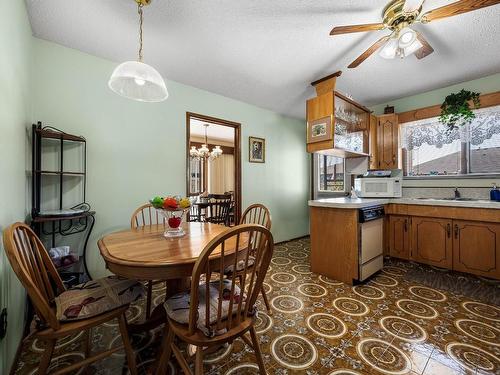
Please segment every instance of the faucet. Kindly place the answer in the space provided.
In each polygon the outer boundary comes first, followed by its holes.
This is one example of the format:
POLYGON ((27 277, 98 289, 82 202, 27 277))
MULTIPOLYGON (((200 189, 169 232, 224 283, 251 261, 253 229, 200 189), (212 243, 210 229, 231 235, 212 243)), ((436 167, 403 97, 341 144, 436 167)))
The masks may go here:
POLYGON ((455 187, 454 192, 454 198, 457 199, 461 198, 461 196, 460 192, 457 187, 455 187))

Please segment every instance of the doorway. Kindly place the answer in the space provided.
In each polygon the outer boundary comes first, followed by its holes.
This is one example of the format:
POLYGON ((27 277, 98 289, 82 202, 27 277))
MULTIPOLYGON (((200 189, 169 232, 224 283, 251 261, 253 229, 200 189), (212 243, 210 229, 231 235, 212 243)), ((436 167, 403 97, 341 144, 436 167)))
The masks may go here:
POLYGON ((233 225, 238 224, 241 216, 241 124, 235 122, 203 115, 190 112, 186 112, 186 196, 198 196, 202 197, 224 195, 231 195, 232 204, 231 215, 228 224, 233 225), (209 152, 205 157, 193 156, 192 150, 202 150, 204 144, 209 152))

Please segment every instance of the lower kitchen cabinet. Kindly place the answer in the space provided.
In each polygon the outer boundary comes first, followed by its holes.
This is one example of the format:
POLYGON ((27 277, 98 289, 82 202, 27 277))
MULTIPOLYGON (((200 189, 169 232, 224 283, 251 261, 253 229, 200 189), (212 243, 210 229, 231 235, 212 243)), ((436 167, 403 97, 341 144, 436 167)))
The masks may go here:
POLYGON ((474 221, 454 220, 453 223, 453 269, 459 271, 471 273, 482 276, 500 279, 500 224, 474 221))
POLYGON ((452 269, 453 262, 452 220, 426 217, 411 217, 411 256, 415 261, 439 267, 448 268, 452 269))
POLYGON ((409 220, 408 216, 391 215, 388 222, 389 224, 389 254, 390 256, 408 260, 410 251, 409 240, 409 220))

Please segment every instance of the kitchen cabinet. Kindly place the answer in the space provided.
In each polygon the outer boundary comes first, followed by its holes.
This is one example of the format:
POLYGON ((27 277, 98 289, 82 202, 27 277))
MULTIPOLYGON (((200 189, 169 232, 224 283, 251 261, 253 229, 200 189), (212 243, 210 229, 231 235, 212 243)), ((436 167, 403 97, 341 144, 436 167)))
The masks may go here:
POLYGON ((482 276, 491 277, 498 279, 500 278, 500 224, 474 221, 460 220, 453 220, 453 269, 459 271, 471 273, 482 276))
POLYGON ((386 114, 378 116, 377 146, 378 168, 381 169, 394 169, 398 168, 398 141, 399 127, 397 114, 386 114))
POLYGON ((377 140, 378 120, 376 116, 370 113, 369 130, 369 169, 378 169, 378 147, 377 140))
POLYGON ((370 110, 335 90, 335 80, 341 74, 338 72, 312 83, 316 90, 317 96, 306 101, 307 137, 307 152, 314 153, 316 152, 346 158, 353 157, 368 156, 369 145, 370 110))
POLYGON ((409 216, 391 215, 389 218, 389 255, 393 257, 404 259, 408 260, 410 251, 409 240, 409 216))
POLYGON ((452 220, 448 219, 444 219, 427 217, 411 217, 411 257, 418 262, 440 267, 452 269, 453 263, 453 253, 452 248, 453 244, 452 235, 452 220))

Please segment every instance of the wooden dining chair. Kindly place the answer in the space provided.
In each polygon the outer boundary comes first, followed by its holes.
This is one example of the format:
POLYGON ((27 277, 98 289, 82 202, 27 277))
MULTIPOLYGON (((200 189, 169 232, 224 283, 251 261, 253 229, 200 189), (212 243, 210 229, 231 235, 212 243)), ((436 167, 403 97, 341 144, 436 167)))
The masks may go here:
MULTIPOLYGON (((265 227, 269 230, 271 229, 272 220, 271 215, 269 209, 265 206, 261 204, 252 204, 245 210, 240 220, 240 224, 256 224, 261 225, 265 227)), ((234 271, 234 267, 230 266, 225 268, 224 273, 227 277, 231 277, 234 272, 237 278, 241 281, 244 272, 241 268, 241 261, 236 267, 236 272, 234 271)), ((272 312, 269 301, 263 286, 261 292, 266 308, 269 314, 272 314, 272 312)), ((248 267, 251 269, 253 266, 248 267)))
MULTIPOLYGON (((164 217, 159 214, 157 210, 152 206, 154 205, 148 203, 141 206, 136 209, 132 215, 131 220, 131 228, 133 229, 153 225, 166 225, 164 217)), ((152 302, 152 291, 153 285, 163 282, 163 280, 149 280, 147 283, 146 310, 146 317, 148 320, 151 316, 152 302)))
MULTIPOLYGON (((3 239, 7 257, 15 273, 26 290, 33 304, 37 316, 40 320, 41 326, 33 335, 46 343, 44 351, 38 367, 38 374, 46 374, 49 367, 57 340, 84 330, 89 330, 86 346, 86 358, 54 373, 59 374, 72 372, 110 355, 124 348, 126 354, 128 366, 132 374, 137 374, 135 357, 128 334, 125 313, 130 303, 121 304, 116 301, 116 305, 106 311, 103 303, 98 304, 97 309, 102 312, 93 316, 76 320, 69 320, 69 316, 78 315, 93 302, 90 297, 80 303, 75 299, 75 293, 80 296, 87 291, 84 285, 89 285, 89 294, 101 293, 105 296, 110 290, 99 290, 99 280, 89 282, 67 290, 62 281, 43 244, 30 227, 23 223, 15 223, 4 230, 3 239), (123 345, 109 349, 91 356, 90 337, 90 329, 116 318, 118 321, 123 345), (69 295, 66 301, 69 308, 63 311, 64 320, 60 315, 62 300, 69 295)), ((125 285, 124 295, 133 285, 126 280, 121 283, 125 285)), ((120 296, 114 293, 110 300, 120 301, 120 296)), ((109 308, 110 299, 101 297, 109 308)), ((135 285, 143 290, 143 286, 134 281, 135 285)))
POLYGON ((229 220, 229 215, 231 204, 231 194, 211 194, 208 196, 210 203, 209 209, 210 215, 206 219, 207 222, 229 226, 228 224, 229 220))
POLYGON ((189 363, 195 361, 195 375, 203 374, 203 359, 205 354, 212 352, 214 348, 226 343, 231 343, 239 336, 254 350, 260 374, 266 374, 258 339, 254 326, 257 311, 255 304, 273 253, 273 237, 269 230, 262 226, 249 224, 233 227, 219 235, 206 245, 194 266, 190 292, 182 293, 173 296, 164 303, 168 323, 166 327, 160 354, 156 364, 156 374, 165 374, 172 351, 185 374, 191 374, 189 363), (237 285, 236 276, 226 279, 221 271, 229 264, 235 264, 243 260, 244 268, 249 271, 244 274, 241 284, 237 285), (175 340, 176 338, 186 343, 196 346, 196 355, 185 358, 175 340), (252 251, 255 257, 254 268, 248 269, 249 261, 252 251))

